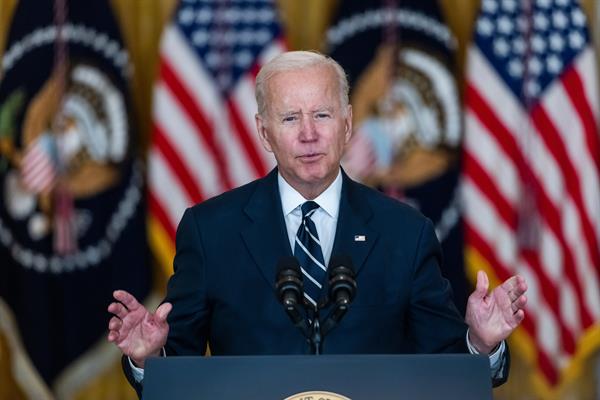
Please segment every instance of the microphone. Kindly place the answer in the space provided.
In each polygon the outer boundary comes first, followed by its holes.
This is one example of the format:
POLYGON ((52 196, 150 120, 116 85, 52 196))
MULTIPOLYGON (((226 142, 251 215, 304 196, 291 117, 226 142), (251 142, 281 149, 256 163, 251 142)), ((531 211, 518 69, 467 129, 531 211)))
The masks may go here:
POLYGON ((276 284, 275 285, 278 299, 283 305, 286 312, 294 324, 310 342, 311 335, 307 321, 303 317, 300 308, 303 298, 303 280, 299 262, 295 257, 288 256, 282 258, 278 261, 277 268, 276 284))
POLYGON ((352 261, 349 256, 341 255, 331 257, 328 270, 329 292, 329 299, 333 304, 333 308, 323 326, 321 333, 323 337, 336 327, 346 313, 350 304, 353 300, 355 296, 357 288, 352 261))
POLYGON ((357 285, 354 276, 354 270, 351 258, 349 256, 339 255, 331 258, 328 270, 329 288, 329 296, 336 306, 347 308, 354 298, 356 293, 357 285))
POLYGON ((277 274, 276 287, 279 301, 283 304, 286 309, 293 307, 298 304, 303 297, 303 285, 302 276, 298 260, 295 257, 289 256, 280 259, 277 266, 277 274))

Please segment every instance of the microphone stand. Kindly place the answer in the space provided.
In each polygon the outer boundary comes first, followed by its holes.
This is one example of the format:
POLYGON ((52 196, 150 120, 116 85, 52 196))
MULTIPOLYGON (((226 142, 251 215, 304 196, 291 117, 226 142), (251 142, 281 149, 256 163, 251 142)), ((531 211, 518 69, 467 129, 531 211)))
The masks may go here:
POLYGON ((284 307, 286 312, 296 328, 298 328, 311 346, 311 352, 316 355, 322 355, 322 343, 326 335, 337 326, 348 310, 349 305, 353 299, 356 288, 351 260, 347 257, 335 257, 330 263, 329 277, 330 291, 329 296, 325 297, 324 302, 313 307, 303 300, 303 289, 302 278, 298 261, 293 257, 282 258, 279 262, 276 284, 277 296, 284 307), (319 315, 319 309, 325 308, 330 301, 334 304, 322 327, 319 315), (306 313, 302 313, 300 303, 303 303, 306 313))
POLYGON ((349 301, 341 301, 334 304, 334 307, 326 319, 322 327, 320 322, 319 309, 308 308, 307 311, 312 317, 307 319, 303 317, 298 304, 286 304, 285 309, 295 326, 300 330, 311 346, 311 353, 317 355, 322 355, 322 343, 325 337, 331 330, 337 326, 348 310, 349 301))
POLYGON ((322 351, 322 339, 325 335, 321 333, 321 330, 318 310, 316 310, 314 314, 314 318, 311 327, 311 335, 310 339, 314 355, 320 355, 322 351))
POLYGON ((337 326, 341 320, 348 310, 348 303, 336 303, 333 309, 328 316, 323 326, 321 333, 324 338, 331 330, 337 326))
POLYGON ((305 318, 303 317, 298 304, 296 303, 284 303, 285 308, 286 312, 292 321, 295 327, 297 327, 302 333, 305 338, 312 344, 312 337, 309 326, 305 318))

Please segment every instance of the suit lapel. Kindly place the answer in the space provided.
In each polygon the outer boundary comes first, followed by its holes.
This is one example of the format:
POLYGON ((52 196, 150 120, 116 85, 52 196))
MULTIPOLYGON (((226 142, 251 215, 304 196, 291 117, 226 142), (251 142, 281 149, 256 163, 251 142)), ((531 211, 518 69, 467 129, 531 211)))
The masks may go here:
POLYGON ((335 240, 332 252, 332 256, 337 255, 349 255, 353 261, 356 274, 361 270, 367 257, 378 238, 379 234, 369 227, 368 223, 372 217, 373 212, 369 205, 368 199, 360 185, 353 181, 342 171, 343 177, 343 183, 339 214, 336 230, 335 240))
MULTIPOLYGON (((241 231, 242 237, 250 254, 270 286, 275 283, 277 262, 282 256, 293 256, 293 251, 290 247, 282 209, 277 180, 277 169, 275 169, 259 182, 255 191, 249 200, 244 210, 250 219, 251 223, 241 231)), ((349 255, 353 261, 356 274, 358 274, 377 239, 379 234, 368 226, 373 213, 369 205, 367 196, 363 192, 360 185, 350 179, 343 171, 343 178, 342 192, 338 219, 332 255, 349 255)))
POLYGON ((276 277, 276 267, 278 261, 282 256, 292 256, 282 211, 277 180, 277 169, 275 169, 264 178, 260 180, 255 191, 249 200, 244 210, 252 222, 240 232, 248 250, 269 285, 273 287, 276 277))

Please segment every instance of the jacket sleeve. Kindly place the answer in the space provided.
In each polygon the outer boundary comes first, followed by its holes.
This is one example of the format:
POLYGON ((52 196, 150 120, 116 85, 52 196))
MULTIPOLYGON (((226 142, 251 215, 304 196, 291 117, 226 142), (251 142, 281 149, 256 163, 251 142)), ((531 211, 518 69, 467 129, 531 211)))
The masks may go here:
MULTIPOLYGON (((412 267, 413 275, 410 300, 409 323, 411 340, 417 353, 462 353, 469 352, 466 341, 466 334, 467 326, 452 300, 452 290, 450 284, 441 274, 442 257, 441 249, 430 220, 425 220, 420 233, 412 267)), ((509 370, 510 356, 507 346, 502 359, 502 368, 491 378, 493 386, 498 386, 506 382, 509 370)))
POLYGON ((174 273, 168 283, 165 301, 172 303, 173 308, 168 317, 169 329, 169 335, 165 347, 166 355, 204 355, 208 338, 208 323, 210 311, 207 292, 205 255, 198 218, 195 214, 195 208, 187 209, 179 225, 176 238, 176 254, 174 260, 174 273))
MULTIPOLYGON (((173 307, 168 317, 169 331, 165 352, 167 356, 180 355, 204 355, 207 345, 209 309, 207 298, 204 255, 201 236, 193 209, 187 209, 178 227, 176 238, 176 253, 174 261, 174 273, 169 280, 165 302, 171 302, 173 307)), ((123 355, 122 366, 127 379, 141 399, 144 384, 135 380, 127 357, 123 355)))
POLYGON ((422 225, 412 263, 412 277, 410 303, 408 318, 409 335, 416 353, 468 353, 465 337, 467 328, 463 318, 458 311, 452 299, 452 290, 448 281, 442 276, 440 268, 442 260, 441 249, 430 220, 426 219, 422 225))

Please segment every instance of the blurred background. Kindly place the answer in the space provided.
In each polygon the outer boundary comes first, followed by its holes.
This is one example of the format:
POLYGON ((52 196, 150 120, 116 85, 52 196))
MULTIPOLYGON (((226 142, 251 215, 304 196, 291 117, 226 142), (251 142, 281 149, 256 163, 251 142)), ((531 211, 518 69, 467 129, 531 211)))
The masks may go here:
POLYGON ((510 339, 512 366, 510 382, 494 391, 495 399, 600 399, 600 169, 598 55, 600 8, 595 0, 207 0, 103 0, 75 1, 0 0, 0 341, 0 399, 134 399, 135 394, 122 377, 119 351, 106 342, 107 309, 113 289, 127 289, 152 308, 159 303, 172 268, 175 230, 184 208, 268 173, 275 161, 261 149, 254 130, 254 79, 261 65, 283 50, 314 49, 330 55, 344 67, 350 80, 355 132, 343 159, 344 169, 354 178, 416 207, 433 221, 444 250, 443 274, 451 281, 459 310, 463 311, 477 270, 486 269, 494 285, 516 272, 526 277, 530 286, 526 321, 510 339))

